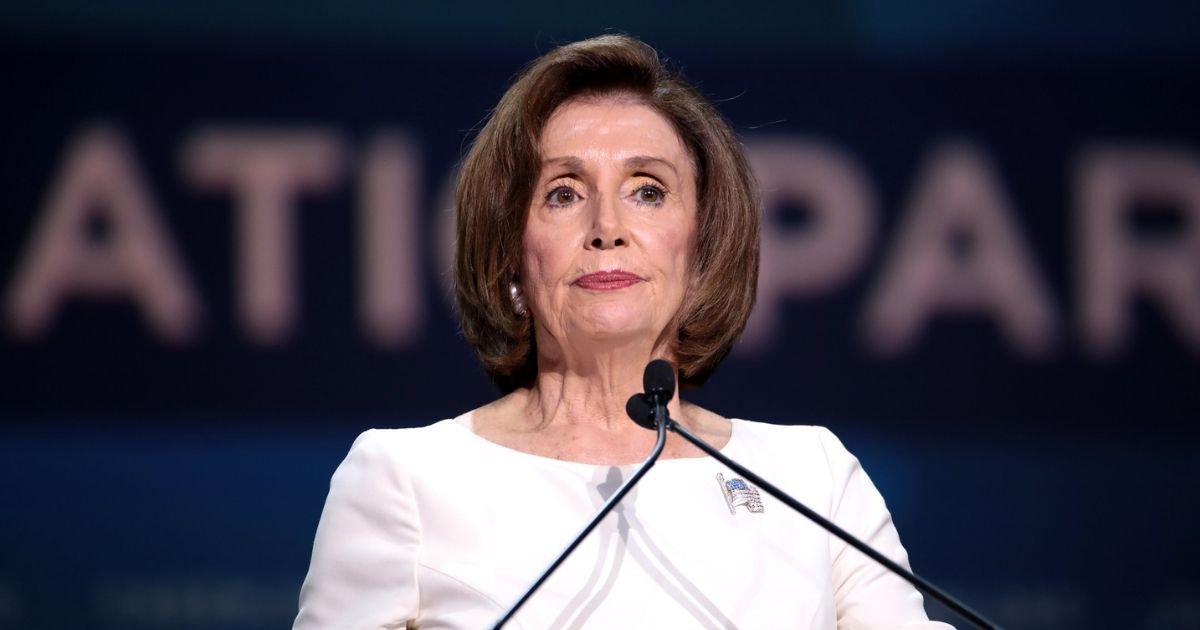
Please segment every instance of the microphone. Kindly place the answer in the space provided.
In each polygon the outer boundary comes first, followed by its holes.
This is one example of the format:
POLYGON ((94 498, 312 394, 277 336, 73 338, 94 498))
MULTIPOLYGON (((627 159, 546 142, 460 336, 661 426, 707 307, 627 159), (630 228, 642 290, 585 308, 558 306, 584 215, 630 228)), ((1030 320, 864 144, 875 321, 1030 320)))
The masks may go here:
POLYGON ((655 405, 659 402, 666 404, 673 398, 675 391, 675 373, 671 364, 662 359, 655 359, 648 363, 644 371, 643 379, 644 393, 655 405))
POLYGON ((643 393, 638 393, 631 396, 628 400, 626 406, 626 412, 635 423, 644 428, 651 429, 656 429, 656 424, 654 418, 654 406, 643 393))
POLYGON ((674 372, 669 363, 661 360, 651 361, 645 370, 643 380, 647 395, 637 394, 627 402, 626 410, 631 417, 642 418, 638 425, 658 431, 656 442, 648 457, 608 499, 595 514, 591 520, 538 577, 523 594, 493 625, 493 630, 500 630, 530 598, 590 533, 615 507, 657 461, 665 446, 667 413, 666 405, 673 396, 675 383, 674 372))
POLYGON ((676 433, 730 469, 866 555, 982 630, 999 630, 997 626, 932 583, 916 575, 787 494, 764 479, 725 455, 671 419, 666 411, 666 403, 673 396, 675 388, 674 372, 669 363, 660 359, 650 362, 644 373, 645 393, 633 395, 627 403, 626 410, 635 423, 646 428, 658 427, 661 435, 663 427, 676 433))

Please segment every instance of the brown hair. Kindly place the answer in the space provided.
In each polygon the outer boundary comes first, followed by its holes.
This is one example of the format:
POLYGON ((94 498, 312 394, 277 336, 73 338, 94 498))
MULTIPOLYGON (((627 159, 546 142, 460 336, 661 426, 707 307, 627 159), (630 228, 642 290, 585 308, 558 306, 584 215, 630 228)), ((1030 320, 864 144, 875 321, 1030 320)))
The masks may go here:
POLYGON ((531 318, 514 312, 508 285, 518 277, 523 255, 522 238, 534 186, 540 170, 539 140, 544 124, 557 107, 576 96, 618 94, 632 96, 669 119, 695 162, 698 199, 696 244, 691 256, 692 281, 671 329, 677 331, 676 339, 667 339, 684 388, 701 386, 724 358, 743 329, 755 301, 759 256, 760 202, 757 187, 735 135, 714 107, 687 80, 661 63, 653 47, 625 35, 606 35, 559 47, 532 62, 506 91, 473 143, 461 167, 456 186, 457 230, 454 277, 463 334, 475 349, 490 377, 503 392, 531 385, 538 369, 531 318))

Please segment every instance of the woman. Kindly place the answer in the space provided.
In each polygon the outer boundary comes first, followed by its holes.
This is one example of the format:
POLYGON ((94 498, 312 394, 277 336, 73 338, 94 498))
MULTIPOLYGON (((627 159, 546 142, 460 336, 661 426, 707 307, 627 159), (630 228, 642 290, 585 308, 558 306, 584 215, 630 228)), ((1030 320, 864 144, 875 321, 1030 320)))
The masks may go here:
MULTIPOLYGON (((677 367, 680 385, 698 387, 709 377, 741 331, 753 305, 758 263, 759 200, 736 138, 715 110, 686 82, 664 69, 652 48, 626 36, 605 36, 558 48, 534 62, 507 91, 469 152, 459 176, 456 287, 464 334, 505 396, 481 408, 421 429, 369 431, 360 436, 333 478, 302 596, 296 628, 481 628, 500 616, 651 449, 655 435, 630 422, 624 408, 650 358, 665 358, 677 367)), ((658 464, 521 610, 511 628, 930 628, 918 592, 766 495, 749 507, 729 500, 717 476, 732 473, 673 435, 658 464)), ((729 419, 676 398, 669 405, 671 417, 893 558, 907 561, 882 499, 856 461, 827 429, 786 427, 729 419)))

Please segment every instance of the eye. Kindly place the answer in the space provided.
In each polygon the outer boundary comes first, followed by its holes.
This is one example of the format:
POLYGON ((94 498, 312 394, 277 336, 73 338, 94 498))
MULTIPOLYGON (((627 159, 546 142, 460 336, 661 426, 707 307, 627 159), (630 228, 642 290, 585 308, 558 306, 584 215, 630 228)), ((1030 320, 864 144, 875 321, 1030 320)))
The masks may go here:
POLYGON ((578 200, 578 196, 576 192, 568 186, 559 186, 549 192, 546 198, 547 203, 552 206, 566 206, 578 200))
POLYGON ((636 201, 640 204, 647 204, 656 205, 663 202, 665 194, 665 190, 658 186, 650 184, 646 184, 638 188, 635 192, 636 201))

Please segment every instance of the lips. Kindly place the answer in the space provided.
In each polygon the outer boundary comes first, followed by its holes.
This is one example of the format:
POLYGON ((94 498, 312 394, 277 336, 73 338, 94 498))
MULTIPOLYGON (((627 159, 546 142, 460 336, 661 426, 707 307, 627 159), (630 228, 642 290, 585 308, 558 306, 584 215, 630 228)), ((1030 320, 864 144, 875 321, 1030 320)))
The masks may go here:
POLYGON ((582 288, 592 290, 615 290, 625 288, 642 281, 641 277, 631 273, 619 270, 612 270, 589 273, 577 279, 574 284, 582 288))

